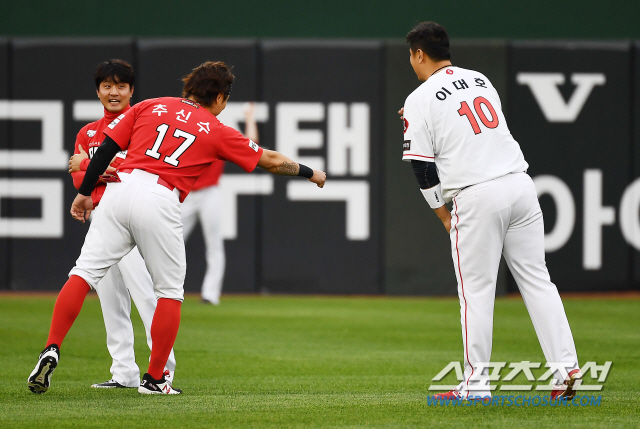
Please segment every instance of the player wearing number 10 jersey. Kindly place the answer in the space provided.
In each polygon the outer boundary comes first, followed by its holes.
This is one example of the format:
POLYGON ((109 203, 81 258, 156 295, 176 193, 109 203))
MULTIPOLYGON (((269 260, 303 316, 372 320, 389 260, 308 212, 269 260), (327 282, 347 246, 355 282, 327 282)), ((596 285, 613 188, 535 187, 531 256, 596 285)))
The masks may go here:
POLYGON ((574 341, 557 288, 551 281, 545 264, 543 219, 532 179, 526 173, 528 166, 518 144, 509 132, 497 92, 486 77, 478 72, 453 66, 450 60, 448 35, 442 26, 433 22, 422 22, 406 35, 410 48, 410 62, 419 80, 426 81, 408 97, 402 110, 404 126, 403 160, 410 161, 424 197, 443 223, 450 235, 453 262, 458 283, 464 354, 464 380, 455 390, 435 396, 442 398, 491 397, 487 367, 491 357, 494 301, 499 262, 502 253, 516 281, 532 320, 546 359, 555 366, 554 374, 558 382, 551 395, 571 398, 575 393, 574 384, 581 378, 574 341), (452 201, 452 214, 444 205, 452 201))
POLYGON ((405 130, 403 159, 435 162, 442 187, 442 195, 447 203, 463 188, 514 173, 525 172, 528 166, 518 144, 511 135, 502 111, 499 96, 487 77, 478 72, 448 65, 439 70, 407 97, 404 107, 405 130))

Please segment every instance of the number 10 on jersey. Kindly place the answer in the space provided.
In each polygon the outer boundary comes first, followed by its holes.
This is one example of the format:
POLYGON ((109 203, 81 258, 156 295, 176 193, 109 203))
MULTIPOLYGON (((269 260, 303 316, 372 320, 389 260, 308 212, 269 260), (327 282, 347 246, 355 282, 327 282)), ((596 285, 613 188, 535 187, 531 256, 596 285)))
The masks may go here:
MULTIPOLYGON (((499 120, 494 108, 488 100, 483 97, 478 97, 474 99, 473 105, 475 112, 485 126, 491 129, 496 128, 499 124, 499 120), (491 115, 491 120, 488 119, 482 107, 484 105, 491 115)), ((466 116, 470 123, 475 134, 481 133, 481 129, 470 107, 466 101, 462 101, 460 109, 457 111, 460 116, 466 116)))

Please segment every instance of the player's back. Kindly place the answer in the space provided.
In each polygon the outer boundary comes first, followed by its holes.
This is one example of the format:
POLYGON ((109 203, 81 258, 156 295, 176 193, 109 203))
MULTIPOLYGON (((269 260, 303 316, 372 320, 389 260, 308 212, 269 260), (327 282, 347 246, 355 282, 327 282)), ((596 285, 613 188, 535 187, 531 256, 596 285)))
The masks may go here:
POLYGON ((220 159, 232 161, 247 171, 253 171, 262 153, 262 149, 235 129, 222 125, 211 112, 196 102, 183 98, 163 97, 140 102, 109 124, 105 133, 123 148, 128 149, 127 156, 119 170, 139 169, 155 174, 171 185, 179 189, 182 201, 192 188, 197 179, 215 160, 220 159))
POLYGON ((220 124, 216 117, 200 105, 187 99, 168 97, 146 100, 134 106, 135 124, 132 129, 129 150, 129 156, 126 163, 128 167, 143 168, 147 171, 158 174, 180 168, 182 175, 190 175, 190 171, 195 167, 212 162, 216 154, 210 138, 220 124))
POLYGON ((422 150, 428 153, 430 149, 432 158, 407 156, 406 151, 402 159, 416 159, 435 161, 442 184, 444 198, 448 202, 462 188, 491 180, 510 173, 526 171, 528 167, 518 144, 513 138, 507 126, 499 97, 495 89, 484 75, 476 71, 450 66, 432 76, 409 96, 405 105, 405 116, 409 115, 409 130, 413 125, 415 131, 409 134, 415 142, 412 152, 420 152, 420 145, 432 146, 422 150))

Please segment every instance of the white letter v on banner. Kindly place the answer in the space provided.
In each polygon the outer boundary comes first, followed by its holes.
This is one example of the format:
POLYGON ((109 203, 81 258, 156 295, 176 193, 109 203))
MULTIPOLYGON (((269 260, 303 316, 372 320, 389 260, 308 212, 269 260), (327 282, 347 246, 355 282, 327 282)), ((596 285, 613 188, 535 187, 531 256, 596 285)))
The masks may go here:
POLYGON ((578 116, 586 102, 593 88, 598 85, 604 85, 606 81, 605 75, 601 73, 575 73, 571 75, 571 81, 576 87, 568 102, 565 101, 557 86, 565 83, 565 78, 563 74, 559 73, 518 73, 516 79, 519 84, 529 86, 546 119, 550 122, 574 122, 578 116))

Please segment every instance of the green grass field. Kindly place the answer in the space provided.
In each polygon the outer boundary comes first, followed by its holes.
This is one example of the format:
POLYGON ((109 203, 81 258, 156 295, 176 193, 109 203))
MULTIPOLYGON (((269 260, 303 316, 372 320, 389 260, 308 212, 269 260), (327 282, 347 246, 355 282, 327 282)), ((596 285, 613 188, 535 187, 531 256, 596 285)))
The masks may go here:
MULTIPOLYGON (((47 394, 33 395, 25 384, 46 339, 55 296, 0 296, 0 427, 85 428, 153 427, 174 428, 293 428, 310 427, 335 428, 488 427, 495 428, 640 427, 639 397, 640 299, 594 299, 568 298, 564 300, 581 361, 614 362, 603 392, 600 407, 517 407, 495 406, 451 407, 427 405, 431 380, 449 361, 462 359, 458 299, 333 297, 247 296, 224 297, 220 307, 202 305, 195 297, 187 297, 182 312, 182 322, 175 347, 178 365, 174 385, 185 392, 178 396, 142 396, 134 389, 96 390, 89 385, 110 378, 103 322, 97 297, 90 294, 79 317, 63 344, 61 359, 47 394)), ((513 298, 497 299, 495 317, 493 361, 543 361, 543 356, 522 300, 513 298)), ((149 353, 139 317, 135 314, 137 361, 144 373, 149 353)), ((445 382, 456 384, 452 374, 445 382)))

